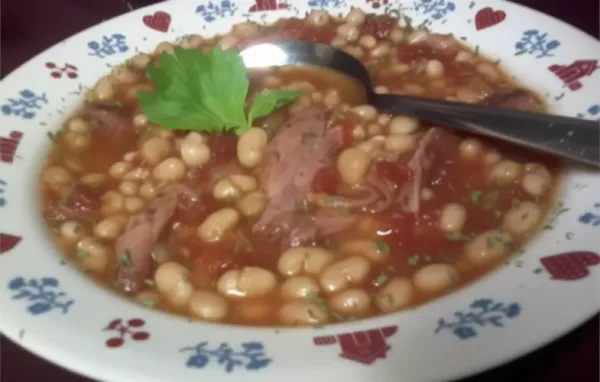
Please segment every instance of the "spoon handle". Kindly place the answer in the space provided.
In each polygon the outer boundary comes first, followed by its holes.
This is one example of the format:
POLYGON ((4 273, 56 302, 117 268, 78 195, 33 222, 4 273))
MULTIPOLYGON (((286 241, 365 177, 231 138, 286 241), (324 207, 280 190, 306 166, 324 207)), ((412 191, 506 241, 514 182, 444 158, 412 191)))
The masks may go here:
POLYGON ((375 94, 372 103, 379 110, 395 115, 405 115, 470 132, 501 139, 527 147, 544 151, 576 161, 600 167, 600 125, 598 121, 593 121, 545 114, 497 108, 493 107, 435 100, 419 97, 383 94, 375 94))

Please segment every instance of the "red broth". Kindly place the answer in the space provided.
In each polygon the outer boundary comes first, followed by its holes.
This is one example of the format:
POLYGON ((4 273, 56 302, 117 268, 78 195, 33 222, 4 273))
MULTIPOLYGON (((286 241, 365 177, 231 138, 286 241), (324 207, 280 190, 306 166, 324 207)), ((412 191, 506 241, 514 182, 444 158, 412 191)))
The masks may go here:
MULTIPOLYGON (((85 103, 52 138, 52 148, 41 175, 42 214, 55 240, 67 259, 97 282, 138 303, 197 319, 247 325, 318 325, 375 316, 406 309, 444 295, 490 272, 520 248, 540 228, 551 206, 560 175, 558 163, 542 155, 488 139, 463 134, 406 117, 381 114, 364 103, 364 94, 354 82, 338 74, 307 67, 251 72, 251 93, 268 89, 300 89, 304 93, 298 100, 258 120, 249 136, 172 131, 151 123, 141 110, 135 93, 154 90, 144 75, 147 62, 157 62, 157 54, 173 45, 162 43, 153 55, 140 54, 98 81, 85 103), (257 134, 268 142, 252 159, 246 142, 256 143, 257 134)), ((366 15, 356 8, 344 19, 334 19, 322 11, 314 11, 304 19, 283 19, 268 27, 247 23, 236 25, 228 35, 206 39, 189 35, 178 43, 185 48, 209 50, 218 44, 233 48, 264 40, 295 39, 332 44, 361 59, 370 71, 378 92, 404 94, 541 111, 545 106, 536 94, 519 86, 494 63, 448 36, 400 28, 393 17, 366 15)))

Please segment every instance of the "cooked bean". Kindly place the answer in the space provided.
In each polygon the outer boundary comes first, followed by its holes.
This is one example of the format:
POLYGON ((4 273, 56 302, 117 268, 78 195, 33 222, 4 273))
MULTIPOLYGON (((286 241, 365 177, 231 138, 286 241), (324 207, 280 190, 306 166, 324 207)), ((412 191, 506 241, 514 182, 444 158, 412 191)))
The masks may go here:
POLYGON ((237 145, 237 156, 240 163, 247 168, 253 168, 261 162, 265 154, 268 139, 267 134, 263 129, 257 128, 251 128, 239 137, 237 145))
POLYGON ((426 89, 422 86, 418 84, 412 83, 407 83, 402 87, 401 92, 412 95, 421 95, 425 93, 426 93, 426 89))
POLYGON ((376 38, 371 35, 363 35, 358 39, 358 44, 362 47, 366 49, 370 49, 374 48, 377 44, 377 42, 376 38))
POLYGON ((198 236, 205 242, 216 242, 221 240, 223 236, 235 228, 240 220, 240 216, 236 209, 230 208, 224 208, 213 213, 206 218, 198 228, 197 231, 198 236))
POLYGON ((439 263, 441 264, 430 264, 425 266, 415 273, 413 277, 413 281, 416 288, 422 292, 428 294, 438 294, 450 288, 459 282, 459 273, 452 265, 439 263))
POLYGON ((218 45, 220 45, 222 49, 222 50, 226 51, 231 49, 235 47, 238 44, 239 40, 238 38, 232 35, 229 35, 224 37, 219 41, 218 45))
POLYGON ((43 180, 49 185, 53 187, 58 186, 65 185, 73 181, 73 179, 69 171, 62 167, 57 165, 53 165, 55 166, 50 166, 44 169, 42 176, 43 180))
POLYGON ((538 197, 542 196, 550 188, 551 184, 551 179, 548 177, 539 173, 528 173, 523 176, 521 183, 522 188, 528 193, 533 196, 538 197))
POLYGON ((366 16, 363 10, 357 7, 352 7, 350 11, 347 15, 345 19, 346 22, 351 25, 359 26, 363 24, 366 18, 366 16))
POLYGON ((326 323, 329 318, 326 312, 323 311, 320 306, 307 302, 299 300, 295 300, 284 304, 280 309, 278 313, 278 316, 281 322, 286 325, 318 325, 326 323))
POLYGON ((410 66, 404 63, 397 63, 391 66, 390 66, 388 70, 392 73, 397 75, 401 75, 406 73, 410 70, 410 66))
POLYGON ((510 234, 503 230, 490 230, 477 235, 473 240, 466 245, 465 254, 468 260, 473 264, 479 266, 488 265, 499 260, 512 250, 513 246, 513 240, 510 234))
POLYGON ((193 35, 188 35, 181 39, 181 41, 177 44, 181 47, 185 49, 197 49, 201 47, 204 40, 202 36, 195 34, 193 35))
POLYGON ((151 290, 144 290, 140 292, 135 296, 135 301, 140 304, 149 308, 155 308, 160 299, 159 295, 155 292, 151 290))
POLYGON ((369 274, 371 266, 368 260, 362 256, 352 256, 331 265, 322 272, 320 276, 319 282, 323 290, 328 293, 338 292, 352 285, 358 284, 364 281, 369 274))
POLYGON ((126 66, 118 66, 114 68, 111 74, 112 79, 115 84, 128 85, 134 84, 134 83, 138 82, 139 78, 137 74, 131 70, 126 66))
POLYGON ((363 182, 367 172, 371 164, 371 159, 365 151, 355 148, 350 148, 343 151, 337 158, 337 168, 343 182, 349 185, 359 185, 363 182))
POLYGON ((69 132, 80 133, 89 133, 90 131, 90 127, 88 123, 84 120, 82 118, 76 117, 71 119, 68 123, 68 130, 69 132))
POLYGON ((278 261, 278 269, 281 274, 285 276, 294 276, 303 273, 310 275, 317 275, 326 267, 333 262, 334 256, 332 253, 324 249, 316 247, 295 247, 289 249, 282 254, 278 261))
POLYGON ((262 296, 267 294, 275 289, 277 285, 277 279, 273 273, 265 269, 258 267, 245 267, 240 270, 236 269, 229 270, 220 277, 217 283, 217 289, 221 294, 234 297, 253 297, 262 296))
POLYGON ((359 254, 374 262, 381 263, 389 261, 390 257, 389 248, 387 244, 380 240, 375 241, 366 239, 351 239, 343 242, 339 248, 340 251, 347 254, 359 254))
POLYGON ((147 183, 143 183, 139 189, 139 192, 140 196, 147 200, 151 200, 155 198, 156 194, 156 188, 153 184, 147 183))
POLYGON ((143 113, 139 113, 134 116, 134 117, 132 122, 135 128, 142 128, 148 125, 149 121, 147 116, 143 113))
POLYGON ((333 108, 339 105, 341 101, 341 97, 338 90, 334 89, 327 89, 324 94, 323 103, 326 107, 331 108, 333 108))
POLYGON ((308 23, 316 26, 320 27, 324 26, 329 23, 330 19, 329 13, 327 11, 321 10, 313 10, 307 15, 307 19, 308 23))
POLYGON ((143 180, 149 177, 150 175, 149 170, 145 168, 138 167, 126 173, 123 177, 123 179, 128 180, 143 180))
POLYGON ((388 87, 383 85, 377 85, 379 86, 375 86, 374 91, 378 94, 386 94, 390 93, 390 91, 388 87))
POLYGON ((519 178, 522 172, 522 165, 514 161, 510 160, 502 160, 495 165, 492 169, 490 176, 496 183, 504 185, 513 182, 519 178))
POLYGON ((262 86, 266 88, 273 88, 273 89, 282 87, 283 85, 283 80, 279 77, 272 75, 268 75, 262 79, 262 86))
POLYGON ((140 54, 135 55, 130 61, 131 66, 135 68, 137 70, 145 70, 148 64, 151 60, 151 58, 149 55, 140 53, 140 54))
POLYGON ((312 92, 310 96, 312 101, 316 103, 319 103, 323 101, 324 96, 322 92, 316 91, 314 92, 312 92))
POLYGON ((192 141, 188 140, 184 140, 180 147, 180 152, 182 159, 188 167, 200 167, 204 165, 210 161, 211 155, 211 151, 209 147, 205 144, 192 141))
POLYGON ((352 288, 333 295, 329 300, 329 304, 332 309, 339 313, 352 316, 359 316, 368 314, 371 302, 371 297, 364 289, 352 288))
POLYGON ((190 281, 190 271, 184 266, 175 262, 166 262, 160 265, 159 265, 154 275, 155 286, 159 293, 166 297, 170 304, 176 307, 181 307, 189 304, 192 295, 194 291, 193 287, 190 281))
POLYGON ((386 138, 384 147, 387 151, 395 153, 401 155, 413 151, 417 145, 417 141, 415 135, 391 134, 386 138))
POLYGON ((367 136, 372 137, 381 134, 383 129, 382 128, 380 125, 374 122, 370 123, 369 123, 367 127, 367 136))
POLYGON ((356 106, 352 108, 352 112, 364 120, 369 121, 376 119, 377 115, 377 111, 373 106, 369 105, 359 105, 361 106, 356 106))
POLYGON ((99 241, 92 237, 84 237, 78 242, 76 256, 81 263, 85 271, 89 271, 95 273, 104 273, 108 264, 110 253, 110 249, 99 241))
POLYGON ((115 93, 112 82, 111 82, 109 76, 105 76, 100 79, 96 84, 93 91, 94 98, 99 101, 106 101, 110 100, 114 97, 115 93))
POLYGON ((463 159, 473 159, 480 155, 482 149, 482 145, 480 141, 476 139, 470 138, 472 139, 466 139, 461 142, 459 146, 459 153, 463 159))
POLYGON ((415 44, 423 41, 429 37, 429 33, 426 30, 422 29, 417 29, 409 34, 407 37, 407 42, 410 44, 415 44))
POLYGON ((517 237, 523 237, 532 234, 541 222, 543 215, 543 211, 541 207, 534 203, 529 201, 524 201, 515 206, 506 213, 504 217, 504 223, 503 225, 509 233, 517 237))
POLYGON ((94 229, 94 233, 98 238, 108 240, 113 240, 117 238, 122 232, 124 227, 121 221, 115 218, 107 218, 100 221, 95 225, 94 229))
POLYGON ((141 146, 140 150, 140 154, 145 161, 149 164, 153 166, 157 164, 161 161, 166 158, 169 153, 171 149, 171 143, 165 139, 157 137, 153 137, 145 141, 141 146))
POLYGON ((398 43, 402 42, 405 36, 404 30, 399 28, 395 28, 390 32, 389 37, 390 41, 397 44, 398 43))
POLYGON ((404 116, 397 116, 392 118, 390 122, 389 129, 390 134, 410 134, 418 130, 419 126, 419 121, 415 118, 404 116))
POLYGON ((124 181, 120 183, 119 187, 119 191, 123 194, 128 196, 132 196, 137 194, 139 189, 139 184, 135 182, 131 181, 124 181))
POLYGON ((285 300, 291 300, 305 298, 313 293, 318 293, 320 289, 317 283, 313 278, 306 276, 295 276, 285 280, 281 285, 280 290, 281 297, 285 300))
POLYGON ((258 191, 253 191, 245 195, 238 201, 237 206, 238 210, 246 217, 254 217, 258 216, 263 212, 266 207, 268 201, 266 195, 263 191, 257 190, 258 191))
POLYGON ((106 176, 105 174, 97 173, 89 173, 91 174, 86 174, 80 177, 79 179, 81 183, 92 187, 98 187, 103 183, 106 181, 106 176))
POLYGON ((72 241, 79 239, 84 233, 84 228, 78 222, 74 221, 66 221, 60 225, 60 233, 63 238, 72 241))
POLYGON ((391 45, 387 42, 383 41, 383 42, 378 43, 376 47, 373 48, 370 52, 370 56, 372 59, 376 59, 381 58, 387 55, 391 50, 391 45))
POLYGON ((335 48, 341 48, 346 45, 347 41, 347 40, 341 37, 337 36, 333 38, 333 39, 330 43, 331 46, 335 48))
POLYGON ((421 200, 426 201, 432 200, 435 196, 435 195, 434 191, 430 188, 429 188, 426 187, 421 189, 420 194, 421 200))
POLYGON ((295 101, 288 107, 288 111, 291 116, 296 115, 298 114, 307 108, 311 104, 311 100, 308 96, 304 95, 303 95, 295 101))
POLYGON ((376 294, 375 304, 382 312, 390 312, 399 310, 410 305, 414 297, 414 288, 411 281, 409 279, 402 277, 395 277, 387 282, 376 294))
POLYGON ((466 208, 462 205, 457 203, 450 203, 445 205, 441 212, 438 225, 441 230, 445 232, 460 232, 465 224, 467 216, 466 208))
POLYGON ((259 36, 261 32, 261 28, 259 24, 250 21, 246 21, 241 23, 235 24, 232 29, 233 34, 240 39, 247 39, 259 36))
POLYGON ((102 204, 101 207, 101 212, 103 216, 109 216, 122 211, 124 207, 125 199, 124 195, 117 192, 111 190, 106 192, 101 199, 102 204))
POLYGON ((456 55, 454 60, 457 62, 473 62, 474 60, 473 54, 470 52, 460 50, 456 55))
POLYGON ((121 179, 127 172, 131 168, 131 164, 126 162, 115 162, 109 169, 109 173, 112 177, 121 179))
POLYGON ((484 77, 487 81, 492 82, 498 82, 502 77, 502 76, 497 66, 489 63, 479 63, 476 67, 476 71, 484 77))
POLYGON ((239 198, 241 194, 240 190, 234 186, 229 178, 221 180, 217 182, 213 188, 213 197, 218 200, 233 200, 239 198))
POLYGON ((339 36, 345 39, 350 42, 353 42, 357 40, 360 34, 360 33, 359 29, 355 26, 351 24, 342 24, 337 28, 337 32, 339 36))
POLYGON ((64 141, 69 148, 74 151, 80 151, 86 149, 92 143, 90 135, 86 133, 81 133, 69 132, 64 135, 64 141))
POLYGON ((124 202, 124 206, 127 211, 131 213, 134 213, 139 211, 144 207, 145 203, 145 202, 142 198, 136 197, 127 197, 124 202))
POLYGON ((442 63, 438 60, 429 60, 426 65, 426 66, 425 70, 428 77, 434 79, 436 79, 444 76, 444 67, 442 63))
POLYGON ((169 54, 173 54, 174 50, 174 48, 173 44, 167 41, 165 41, 158 44, 155 49, 154 52, 155 55, 160 55, 164 52, 168 53, 169 54))
POLYGON ((495 164, 499 162, 502 158, 502 155, 498 152, 494 150, 491 151, 485 154, 484 158, 484 162, 489 165, 495 164))
POLYGON ((293 90, 302 90, 307 93, 311 92, 316 90, 315 86, 308 81, 302 80, 296 80, 298 81, 293 81, 289 83, 286 87, 286 89, 293 90))
POLYGON ((217 294, 209 291, 197 290, 191 294, 189 305, 189 309, 192 314, 202 319, 213 321, 221 321, 227 314, 228 309, 226 300, 217 294))
POLYGON ((461 87, 456 89, 456 98, 461 101, 467 103, 475 103, 479 102, 482 97, 479 94, 472 90, 467 87, 461 87))
POLYGON ((185 164, 181 159, 175 157, 171 157, 164 160, 155 167, 152 174, 156 180, 163 182, 176 182, 184 178, 187 170, 185 164))

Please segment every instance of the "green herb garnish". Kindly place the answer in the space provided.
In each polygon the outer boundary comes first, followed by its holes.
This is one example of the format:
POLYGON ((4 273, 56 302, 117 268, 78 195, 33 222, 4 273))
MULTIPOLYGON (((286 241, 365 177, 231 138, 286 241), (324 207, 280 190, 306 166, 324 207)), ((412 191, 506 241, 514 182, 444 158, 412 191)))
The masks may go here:
POLYGON ((451 241, 469 241, 473 238, 472 237, 461 233, 453 232, 455 233, 450 233, 446 234, 446 238, 451 241))
POLYGON ((474 204, 478 204, 480 197, 482 193, 482 191, 480 190, 475 190, 471 192, 470 197, 470 198, 473 203, 474 204))
POLYGON ((420 255, 419 254, 415 254, 411 256, 410 256, 408 260, 409 265, 414 266, 418 265, 420 259, 420 255))
POLYGON ((374 242, 376 248, 379 253, 388 254, 390 253, 390 249, 388 244, 385 241, 381 240, 376 240, 375 243, 374 242))
POLYGON ((75 254, 76 256, 77 257, 83 259, 88 258, 90 256, 89 252, 82 250, 77 250, 75 254))
POLYGON ((125 250, 119 254, 118 261, 119 261, 119 265, 122 266, 126 268, 131 268, 133 265, 132 260, 131 253, 129 250, 125 250))
POLYGON ((238 135, 250 129, 255 119, 270 114, 273 110, 294 100, 303 93, 298 90, 281 90, 265 91, 255 94, 247 115, 245 109, 249 88, 248 74, 240 55, 233 51, 223 51, 219 46, 206 53, 199 49, 186 49, 175 46, 173 54, 162 52, 159 67, 149 63, 146 75, 153 82, 156 92, 139 92, 138 96, 141 108, 150 121, 168 129, 216 132, 233 129, 238 135))

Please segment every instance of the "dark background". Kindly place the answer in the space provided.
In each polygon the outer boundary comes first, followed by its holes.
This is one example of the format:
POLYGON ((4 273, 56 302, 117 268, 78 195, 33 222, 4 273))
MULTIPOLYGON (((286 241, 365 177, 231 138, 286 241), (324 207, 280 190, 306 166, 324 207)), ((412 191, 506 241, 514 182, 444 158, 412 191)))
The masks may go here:
MULTIPOLYGON (((38 53, 73 34, 100 22, 139 7, 156 2, 148 0, 3 0, 0 6, 0 77, 4 76, 38 53)), ((571 333, 538 351, 509 364, 468 379, 463 382, 510 382, 514 381, 539 382, 596 382, 600 381, 599 370, 599 320, 598 315, 571 333)), ((19 347, 2 336, 0 356, 0 382, 54 381, 61 382, 89 382, 90 380, 70 373, 47 362, 19 347)), ((519 0, 518 2, 563 20, 598 38, 599 34, 599 0, 519 0)), ((560 315, 560 306, 555 313, 560 315)))

